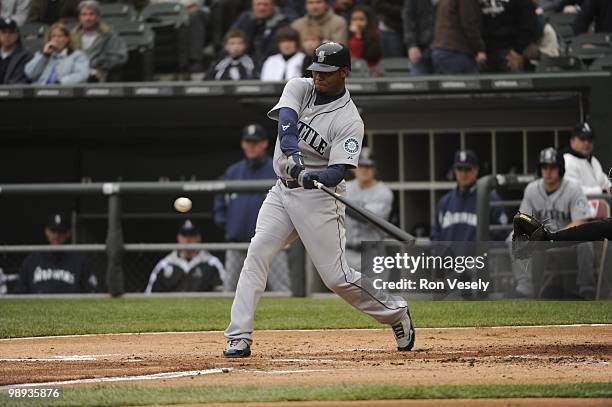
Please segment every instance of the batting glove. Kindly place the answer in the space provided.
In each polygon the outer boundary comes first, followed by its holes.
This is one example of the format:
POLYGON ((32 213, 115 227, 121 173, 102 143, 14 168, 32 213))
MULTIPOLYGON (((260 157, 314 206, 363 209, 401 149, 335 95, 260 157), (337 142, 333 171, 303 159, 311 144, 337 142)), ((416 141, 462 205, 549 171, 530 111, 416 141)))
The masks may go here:
POLYGON ((309 173, 305 171, 304 171, 299 174, 297 178, 298 184, 299 184, 306 189, 316 189, 316 186, 314 185, 314 181, 319 181, 319 177, 318 174, 314 173, 309 173))
POLYGON ((293 179, 297 179, 298 177, 305 169, 303 157, 299 152, 288 157, 287 166, 287 172, 293 179))

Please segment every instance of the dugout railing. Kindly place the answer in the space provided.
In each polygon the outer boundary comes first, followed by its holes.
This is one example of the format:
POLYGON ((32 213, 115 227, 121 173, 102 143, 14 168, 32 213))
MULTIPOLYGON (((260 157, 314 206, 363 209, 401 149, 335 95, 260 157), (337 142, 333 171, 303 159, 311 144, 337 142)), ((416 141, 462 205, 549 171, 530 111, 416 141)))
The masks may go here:
MULTIPOLYGON (((59 246, 39 245, 0 245, 0 253, 21 253, 37 251, 67 252, 74 251, 101 254, 105 255, 105 268, 104 277, 108 293, 113 296, 122 296, 125 292, 125 280, 123 264, 125 253, 136 252, 160 252, 183 249, 218 251, 231 250, 246 250, 249 243, 209 243, 193 244, 125 243, 121 220, 122 214, 121 200, 124 196, 137 195, 175 194, 177 196, 193 196, 194 194, 241 193, 266 192, 274 183, 273 179, 260 181, 219 181, 175 182, 130 182, 108 183, 64 183, 0 185, 0 198, 8 196, 30 197, 37 196, 61 195, 74 197, 91 196, 106 197, 108 201, 106 240, 104 244, 71 244, 59 246)), ((303 256, 297 251, 298 260, 291 267, 292 290, 286 294, 304 296, 304 275, 303 256)))

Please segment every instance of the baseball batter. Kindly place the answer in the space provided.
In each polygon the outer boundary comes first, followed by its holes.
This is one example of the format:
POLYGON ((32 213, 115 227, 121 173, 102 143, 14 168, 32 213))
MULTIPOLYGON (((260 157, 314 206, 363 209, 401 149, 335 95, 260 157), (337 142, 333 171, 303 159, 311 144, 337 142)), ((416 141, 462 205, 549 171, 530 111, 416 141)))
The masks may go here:
POLYGON ((231 321, 225 333, 228 343, 223 355, 230 358, 249 357, 253 337, 255 308, 265 288, 270 262, 276 253, 299 236, 326 286, 358 309, 370 315, 380 322, 392 325, 399 351, 410 351, 414 344, 415 334, 406 303, 399 297, 385 296, 380 293, 370 293, 360 286, 360 274, 348 266, 345 255, 345 206, 314 186, 315 180, 343 195, 346 190, 344 175, 346 169, 356 167, 362 143, 364 124, 344 84, 351 65, 349 51, 345 46, 335 43, 325 43, 315 50, 310 68, 313 74, 313 79, 297 78, 287 83, 278 103, 267 115, 279 123, 274 156, 274 170, 280 179, 269 192, 259 212, 255 235, 251 241, 241 273, 231 311, 231 321))

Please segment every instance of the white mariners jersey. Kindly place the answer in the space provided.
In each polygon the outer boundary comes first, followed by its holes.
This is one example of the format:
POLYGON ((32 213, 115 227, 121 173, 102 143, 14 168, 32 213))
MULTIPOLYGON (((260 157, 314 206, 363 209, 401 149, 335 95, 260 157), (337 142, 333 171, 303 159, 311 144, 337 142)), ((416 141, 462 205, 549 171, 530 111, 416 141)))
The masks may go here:
MULTIPOLYGON (((347 196, 350 196, 352 201, 358 205, 372 212, 386 221, 391 213, 394 199, 392 191, 381 181, 377 181, 375 185, 366 189, 362 189, 356 180, 348 181, 346 185, 347 196)), ((350 216, 346 216, 346 243, 347 247, 359 247, 362 241, 378 241, 385 239, 385 233, 375 226, 368 222, 357 220, 350 216)))
POLYGON ((520 212, 532 215, 541 220, 549 220, 549 226, 552 231, 557 231, 562 229, 573 221, 577 220, 588 219, 591 215, 591 208, 584 193, 579 185, 566 179, 563 179, 559 188, 551 194, 547 194, 544 188, 543 179, 538 179, 528 184, 525 190, 523 199, 520 208, 520 212))
MULTIPOLYGON (((341 164, 356 167, 361 149, 364 131, 364 124, 347 90, 343 96, 327 104, 315 105, 316 94, 313 79, 309 78, 296 78, 291 80, 286 84, 279 101, 267 115, 271 118, 278 121, 280 108, 287 107, 292 109, 298 113, 298 147, 303 156, 306 171, 323 171, 328 165, 341 164)), ((283 153, 280 147, 280 142, 277 136, 273 161, 274 170, 279 177, 286 179, 292 178, 287 174, 286 168, 287 158, 283 153)))

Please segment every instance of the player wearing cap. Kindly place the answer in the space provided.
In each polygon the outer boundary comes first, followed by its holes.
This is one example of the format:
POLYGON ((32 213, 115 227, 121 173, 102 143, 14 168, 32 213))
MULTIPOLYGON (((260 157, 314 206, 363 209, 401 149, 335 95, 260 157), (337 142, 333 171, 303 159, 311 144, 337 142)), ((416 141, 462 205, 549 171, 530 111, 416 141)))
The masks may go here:
MULTIPOLYGON (((347 194, 354 203, 370 211, 383 219, 387 219, 391 213, 393 202, 393 193, 383 182, 376 179, 376 162, 372 153, 368 148, 364 147, 359 158, 358 167, 355 171, 355 179, 346 183, 347 194)), ((379 241, 384 239, 385 234, 379 229, 355 212, 347 208, 346 213, 346 253, 348 265, 358 271, 361 271, 361 241, 379 241)))
MULTIPOLYGON (((525 190, 519 211, 540 220, 546 220, 549 228, 554 232, 584 224, 591 215, 591 208, 584 193, 579 185, 564 178, 565 170, 565 163, 563 155, 552 147, 544 149, 540 152, 538 169, 540 178, 528 184, 525 190)), ((565 280, 560 284, 554 280, 560 277, 559 273, 548 273, 542 277, 541 292, 534 292, 533 278, 541 275, 544 271, 543 259, 538 259, 529 263, 530 270, 518 274, 516 292, 525 296, 557 297, 564 295, 568 291, 576 290, 578 295, 583 298, 592 298, 595 285, 593 267, 593 247, 589 244, 577 245, 577 263, 578 269, 577 278, 569 282, 566 275, 560 276, 565 280)), ((519 258, 524 257, 519 253, 519 258)))
MULTIPOLYGON (((477 220, 476 209, 476 183, 479 173, 479 159, 472 150, 460 150, 455 153, 453 170, 457 186, 442 197, 438 202, 436 210, 436 222, 432 228, 431 239, 435 241, 475 241, 477 220)), ((490 224, 506 224, 508 219, 505 213, 497 208, 491 211, 490 224)), ((499 196, 493 190, 490 195, 490 201, 499 201, 499 196)), ((501 235, 493 238, 504 239, 501 235)))
POLYGON ((565 169, 565 178, 580 185, 585 195, 607 193, 611 185, 598 160, 593 154, 595 134, 589 123, 584 123, 580 123, 574 128, 570 142, 570 146, 564 151, 565 169))
POLYGON ((21 44, 19 29, 16 21, 10 18, 1 18, 0 23, 0 85, 27 83, 28 79, 25 73, 25 66, 32 57, 31 53, 23 48, 21 44))
MULTIPOLYGON (((215 196, 214 205, 214 220, 216 225, 223 229, 226 241, 237 243, 250 242, 255 233, 257 217, 265 197, 264 193, 250 193, 244 194, 230 193, 215 196)), ((260 124, 249 124, 243 128, 242 133, 241 147, 244 155, 244 159, 228 167, 223 177, 224 180, 263 180, 276 179, 271 159, 267 153, 269 143, 266 130, 260 124)), ((291 291, 291 285, 287 254, 281 250, 272 260, 270 268, 270 277, 267 287, 270 291, 291 291)), ((244 250, 226 250, 225 267, 227 276, 224 282, 224 291, 235 291, 246 254, 244 250)))
MULTIPOLYGON (((145 291, 146 295, 155 292, 211 291, 222 284, 226 273, 219 259, 205 250, 174 250, 158 262, 151 274, 145 291)), ((189 219, 182 223, 177 234, 177 243, 182 244, 193 244, 201 242, 201 233, 189 219)))
POLYGON ((361 274, 348 266, 345 254, 345 207, 336 199, 316 188, 314 181, 318 181, 338 194, 345 195, 346 187, 344 176, 346 169, 357 167, 365 127, 345 85, 351 64, 347 47, 337 43, 325 43, 315 50, 310 68, 314 78, 295 78, 286 84, 279 101, 267 115, 278 122, 278 133, 273 161, 274 169, 279 179, 268 193, 259 213, 255 235, 251 241, 238 284, 231 312, 231 321, 225 332, 227 346, 223 354, 227 357, 248 357, 253 339, 255 309, 265 287, 271 258, 288 243, 300 238, 325 285, 356 308, 370 315, 380 322, 392 325, 399 351, 410 351, 414 344, 415 334, 406 303, 402 298, 366 291, 361 285, 361 274))
MULTIPOLYGON (((38 252, 29 254, 22 264, 17 292, 22 293, 70 293, 95 292, 98 284, 97 279, 89 265, 86 258, 82 253, 70 252, 38 252)), ((60 214, 55 214, 50 217, 44 230, 47 241, 51 246, 60 246, 69 242, 70 236, 70 224, 67 217, 60 214)))

